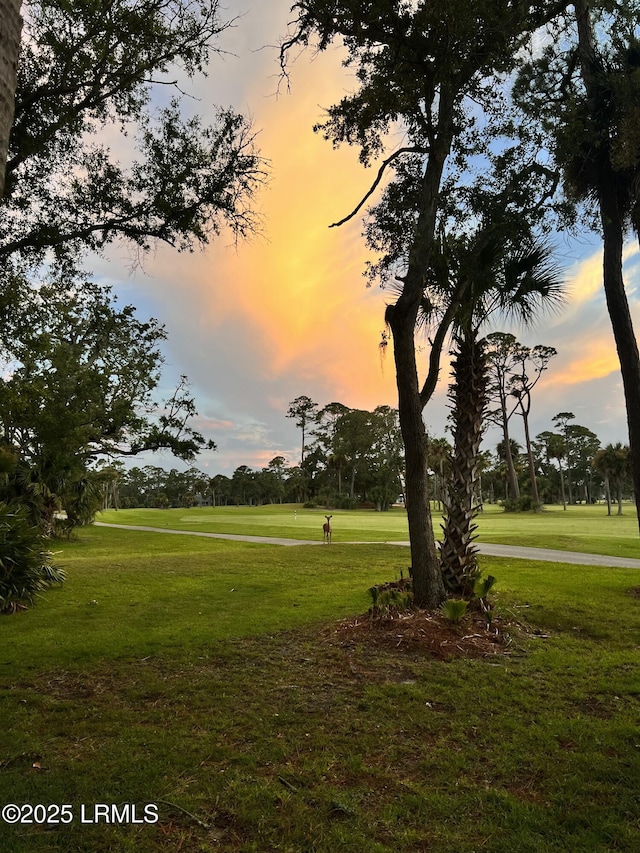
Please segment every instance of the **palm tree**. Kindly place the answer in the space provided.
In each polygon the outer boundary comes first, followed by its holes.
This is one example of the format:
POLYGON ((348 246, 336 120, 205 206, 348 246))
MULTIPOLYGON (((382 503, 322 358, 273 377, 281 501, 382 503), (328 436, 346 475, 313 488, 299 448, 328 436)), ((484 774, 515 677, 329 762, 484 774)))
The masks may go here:
POLYGON ((618 507, 617 515, 622 515, 622 486, 623 480, 629 469, 629 448, 619 442, 614 445, 610 444, 597 451, 592 461, 592 467, 603 477, 605 485, 605 493, 607 501, 607 514, 611 516, 611 500, 610 481, 613 477, 616 484, 618 507))
POLYGON ((562 298, 562 283, 558 270, 550 261, 550 247, 532 237, 515 241, 498 225, 489 224, 478 231, 471 241, 459 244, 457 275, 466 277, 466 285, 455 321, 453 379, 449 395, 453 407, 454 431, 454 447, 451 463, 451 475, 445 503, 444 536, 440 551, 440 564, 446 589, 451 593, 464 595, 472 592, 474 579, 478 576, 477 549, 474 544, 476 526, 473 521, 478 512, 478 506, 474 499, 479 472, 479 450, 487 401, 488 365, 485 340, 479 338, 480 328, 495 314, 510 315, 529 323, 541 310, 558 305, 562 298))

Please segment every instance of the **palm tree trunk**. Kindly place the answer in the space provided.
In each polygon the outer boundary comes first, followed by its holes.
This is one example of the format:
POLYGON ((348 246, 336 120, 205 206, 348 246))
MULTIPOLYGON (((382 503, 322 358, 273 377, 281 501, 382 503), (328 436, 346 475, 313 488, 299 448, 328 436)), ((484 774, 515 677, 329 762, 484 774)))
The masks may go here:
POLYGON ((617 513, 619 516, 623 514, 622 503, 622 479, 618 476, 616 479, 618 509, 617 513))
POLYGON ((9 139, 14 116, 17 62, 19 53, 22 21, 20 15, 21 0, 0 0, 0 199, 4 192, 6 163, 9 139))
POLYGON ((609 475, 607 473, 604 478, 605 486, 605 494, 607 502, 607 515, 611 517, 611 496, 609 475))
POLYGON ((488 365, 483 342, 477 340, 475 332, 468 332, 455 338, 456 356, 452 364, 454 380, 449 396, 453 404, 453 419, 455 428, 450 480, 445 499, 445 519, 443 527, 444 536, 440 551, 440 563, 445 587, 451 593, 458 595, 467 595, 473 590, 473 583, 478 572, 477 559, 477 549, 473 543, 477 526, 473 522, 479 508, 474 499, 478 477, 479 450, 483 429, 483 418, 487 400, 488 365))

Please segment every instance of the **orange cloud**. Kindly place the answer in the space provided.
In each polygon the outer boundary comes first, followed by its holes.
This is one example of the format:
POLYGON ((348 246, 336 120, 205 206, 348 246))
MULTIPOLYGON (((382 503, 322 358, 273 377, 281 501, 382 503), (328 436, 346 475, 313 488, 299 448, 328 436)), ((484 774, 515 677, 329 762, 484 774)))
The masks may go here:
POLYGON ((571 385, 605 377, 620 369, 618 357, 610 335, 606 335, 601 338, 589 339, 588 347, 583 341, 584 352, 580 355, 570 358, 569 362, 565 367, 558 370, 551 364, 548 375, 544 376, 544 386, 549 387, 556 385, 571 385))
MULTIPOLYGON (((340 228, 327 227, 354 207, 374 177, 358 164, 356 150, 335 150, 311 129, 323 114, 316 95, 321 89, 323 103, 329 105, 342 96, 345 74, 334 54, 296 65, 292 94, 264 100, 256 89, 249 101, 262 104, 254 114, 255 127, 262 129, 258 140, 263 154, 271 163, 269 183, 259 199, 264 219, 264 235, 234 250, 215 242, 203 256, 190 256, 189 262, 162 251, 162 275, 179 279, 183 300, 199 304, 196 321, 202 331, 237 328, 237 344, 254 355, 255 368, 268 383, 293 374, 299 377, 301 393, 309 393, 304 381, 324 386, 328 399, 338 399, 352 406, 372 407, 382 403, 395 404, 396 396, 393 369, 381 370, 378 346, 384 323, 384 295, 376 288, 368 289, 362 274, 367 256, 359 218, 340 228)), ((266 73, 259 86, 265 87, 266 73)))

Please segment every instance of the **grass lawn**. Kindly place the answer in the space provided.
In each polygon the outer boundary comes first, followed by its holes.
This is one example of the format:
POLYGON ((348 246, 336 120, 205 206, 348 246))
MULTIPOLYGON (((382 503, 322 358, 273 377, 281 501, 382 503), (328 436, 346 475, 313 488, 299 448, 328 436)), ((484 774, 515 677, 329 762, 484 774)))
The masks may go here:
MULTIPOLYGON (((407 549, 378 545, 286 548, 101 528, 84 530, 79 541, 59 545, 69 581, 60 589, 47 593, 33 610, 0 619, 0 799, 3 803, 71 804, 75 820, 68 825, 0 825, 0 848, 7 852, 158 853, 165 851, 402 853, 406 851, 520 853, 639 851, 640 743, 640 677, 636 663, 640 641, 640 571, 485 558, 483 567, 498 577, 497 606, 504 618, 528 623, 526 632, 513 627, 507 654, 478 659, 436 660, 408 645, 343 642, 331 627, 342 617, 367 610, 367 587, 395 576, 407 563, 407 549), (95 803, 135 804, 156 804, 158 823, 80 823, 93 817, 95 803)), ((246 521, 244 532, 256 532, 262 523, 246 521)))
MULTIPOLYGON (((605 505, 592 506, 550 507, 539 513, 504 513, 501 507, 488 505, 478 520, 480 542, 521 545, 626 557, 640 558, 640 540, 634 506, 626 503, 624 515, 607 517, 605 505)), ((227 507, 161 510, 151 509, 113 510, 99 514, 98 521, 210 532, 321 540, 325 509, 305 510, 299 505, 274 505, 259 507, 227 507)), ((349 541, 375 542, 408 540, 406 512, 401 508, 394 508, 389 512, 331 510, 334 543, 349 541)), ((434 510, 434 525, 439 536, 440 532, 438 517, 434 510)))

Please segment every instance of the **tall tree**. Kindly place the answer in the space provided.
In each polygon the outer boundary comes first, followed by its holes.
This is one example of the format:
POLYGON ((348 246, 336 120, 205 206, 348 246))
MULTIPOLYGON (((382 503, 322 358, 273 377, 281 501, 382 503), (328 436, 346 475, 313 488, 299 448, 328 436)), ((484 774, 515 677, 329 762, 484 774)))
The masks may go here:
POLYGON ((520 491, 518 479, 512 451, 512 442, 509 431, 509 422, 515 410, 515 406, 510 404, 509 389, 509 381, 514 363, 514 352, 517 342, 514 335, 498 332, 487 336, 490 368, 492 373, 492 380, 490 390, 490 394, 498 404, 498 409, 492 413, 492 417, 502 430, 503 438, 502 443, 507 471, 507 481, 509 492, 509 497, 514 500, 520 497, 520 491))
POLYGON ((640 57, 640 4, 635 0, 627 0, 623 3, 575 0, 572 17, 564 19, 564 30, 548 41, 545 49, 524 68, 516 96, 527 115, 527 122, 537 121, 548 134, 545 147, 552 151, 563 176, 566 198, 581 206, 581 221, 599 231, 603 241, 603 280, 605 296, 620 364, 627 412, 630 451, 638 522, 640 527, 640 353, 625 288, 622 263, 625 237, 631 230, 640 233, 640 57))
POLYGON ((179 96, 188 79, 205 72, 218 35, 228 25, 220 20, 218 0, 194 3, 189 0, 82 0, 72 4, 62 0, 33 0, 26 15, 18 72, 14 124, 10 139, 4 200, 0 210, 0 257, 5 268, 9 259, 34 266, 43 262, 76 263, 85 250, 100 250, 120 237, 144 253, 158 240, 183 249, 206 242, 225 223, 242 235, 256 224, 248 204, 262 173, 248 122, 231 110, 220 110, 214 124, 206 127, 198 116, 185 116, 179 96), (153 101, 154 87, 162 89, 162 110, 153 101), (122 150, 116 158, 105 140, 105 136, 122 150), (137 150, 127 166, 122 152, 137 150))
POLYGON ((308 396, 302 395, 290 403, 286 416, 285 417, 295 419, 296 426, 300 428, 302 436, 301 449, 301 465, 305 460, 305 438, 308 424, 316 421, 318 413, 318 405, 311 400, 308 396))
POLYGON ((438 509, 442 509, 448 476, 448 469, 450 465, 452 449, 450 442, 445 438, 433 438, 429 437, 429 452, 428 461, 429 469, 434 472, 435 478, 433 494, 438 509))
POLYGON ((604 477, 608 516, 611 515, 611 503, 610 482, 612 478, 615 482, 618 507, 617 514, 622 516, 622 492, 623 482, 629 468, 629 449, 619 442, 614 445, 610 444, 598 450, 592 460, 592 466, 604 477))
MULTIPOLYGON (((469 239, 459 238, 456 245, 455 279, 467 281, 454 320, 455 333, 450 395, 454 427, 454 446, 451 463, 451 474, 445 500, 444 535, 440 550, 443 577, 447 589, 456 594, 467 594, 472 590, 477 571, 476 549, 473 545, 475 525, 473 521, 478 511, 479 449, 484 427, 484 418, 487 405, 490 367, 486 340, 479 339, 480 328, 498 314, 509 314, 528 323, 540 312, 556 306, 562 300, 562 281, 558 270, 550 261, 550 249, 542 243, 533 239, 524 218, 519 220, 488 221, 469 239)), ((524 388, 534 386, 523 376, 524 388)))
POLYGON ((600 447, 600 442, 597 435, 587 427, 577 424, 570 424, 567 429, 567 451, 568 463, 570 464, 574 481, 574 502, 583 499, 588 503, 592 501, 591 488, 591 481, 593 470, 591 462, 600 447))
POLYGON ((0 199, 4 193, 5 175, 9 138, 14 116, 17 69, 22 21, 20 14, 21 0, 0 0, 0 199))
POLYGON ((564 436, 550 431, 545 431, 536 437, 538 441, 542 446, 542 451, 546 456, 548 460, 557 459, 560 478, 561 498, 563 508, 566 512, 566 496, 564 472, 563 461, 566 459, 567 453, 566 445, 564 436))
POLYGON ((529 418, 531 406, 531 392, 541 378, 542 374, 548 367, 549 362, 557 353, 555 348, 542 345, 537 345, 531 348, 518 345, 514 356, 516 362, 514 371, 509 381, 510 395, 516 399, 519 412, 522 417, 525 436, 525 440, 532 496, 534 508, 539 508, 540 502, 537 485, 535 462, 529 428, 529 418), (533 376, 529 375, 533 367, 533 376))
POLYGON ((569 440, 570 421, 575 420, 575 415, 571 412, 560 412, 551 419, 556 427, 560 429, 564 444, 564 456, 567 466, 568 501, 570 505, 573 503, 571 461, 570 455, 569 440))
POLYGON ((369 193, 343 222, 357 215, 389 169, 396 173, 386 188, 386 203, 373 216, 375 233, 369 242, 383 246, 401 284, 399 297, 386 309, 393 340, 400 423, 406 454, 406 494, 415 602, 419 607, 436 607, 445 596, 433 534, 427 478, 428 443, 422 414, 437 381, 441 350, 453 316, 456 294, 433 342, 426 381, 419 378, 415 337, 417 316, 424 304, 442 183, 447 161, 455 144, 476 122, 467 108, 473 101, 475 109, 489 108, 494 100, 496 77, 512 69, 523 35, 537 26, 550 14, 552 5, 504 0, 431 0, 362 3, 358 0, 301 0, 292 7, 297 14, 294 33, 282 46, 282 63, 291 47, 309 44, 315 37, 321 51, 337 40, 343 42, 348 52, 346 63, 355 68, 359 89, 328 110, 328 118, 320 128, 332 142, 358 145, 364 166, 383 155, 393 136, 390 129, 400 129, 408 143, 385 156, 369 193), (411 223, 409 242, 394 240, 398 218, 411 223))

